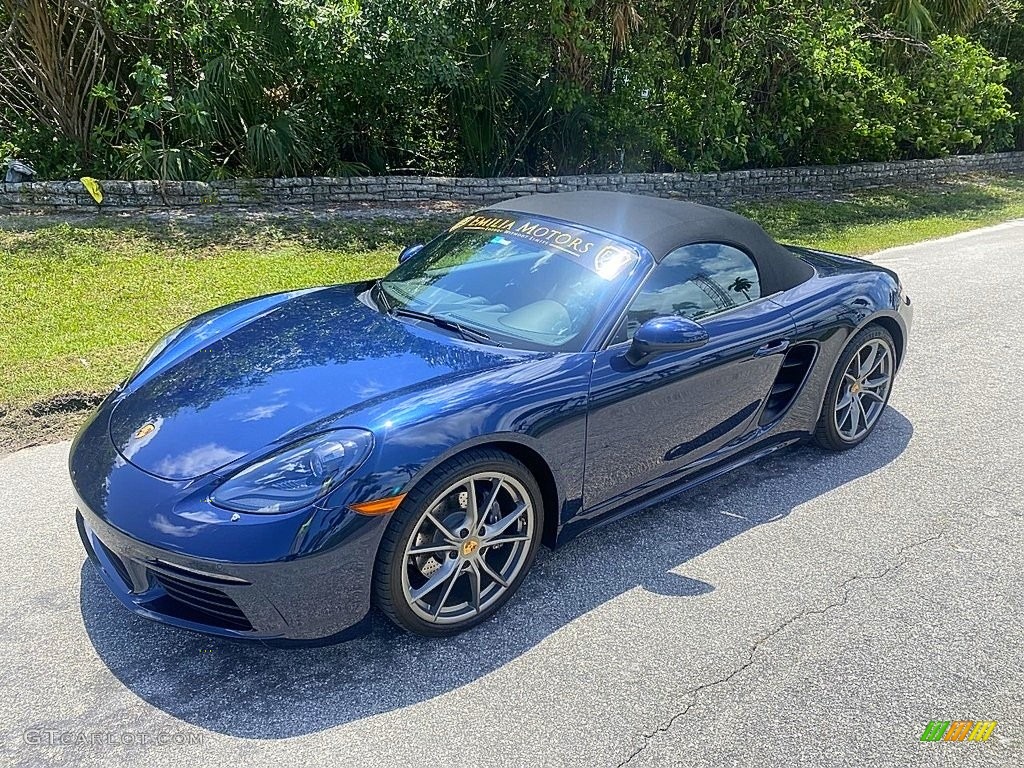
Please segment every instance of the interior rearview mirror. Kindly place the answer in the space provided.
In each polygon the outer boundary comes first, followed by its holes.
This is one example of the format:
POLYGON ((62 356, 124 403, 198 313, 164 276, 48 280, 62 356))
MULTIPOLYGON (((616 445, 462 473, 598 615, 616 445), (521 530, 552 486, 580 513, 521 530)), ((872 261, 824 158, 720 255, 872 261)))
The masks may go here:
POLYGON ((697 348, 707 343, 709 338, 706 329, 695 321, 679 316, 663 316, 646 321, 634 333, 631 344, 625 355, 626 360, 636 367, 644 364, 653 357, 660 354, 697 348))
POLYGON ((414 244, 406 247, 400 254, 398 260, 399 263, 403 263, 420 251, 424 246, 424 244, 414 244))

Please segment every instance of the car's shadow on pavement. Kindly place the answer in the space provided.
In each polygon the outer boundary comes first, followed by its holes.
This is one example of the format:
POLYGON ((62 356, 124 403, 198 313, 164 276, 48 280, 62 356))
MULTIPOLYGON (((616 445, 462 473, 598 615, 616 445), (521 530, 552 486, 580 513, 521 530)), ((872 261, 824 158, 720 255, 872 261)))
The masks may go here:
POLYGON ((450 640, 426 640, 404 634, 376 615, 366 637, 322 648, 282 649, 205 637, 141 619, 123 609, 101 581, 92 564, 86 561, 81 570, 81 610, 88 636, 107 667, 136 695, 177 718, 213 731, 240 737, 281 738, 311 733, 436 697, 473 681, 505 665, 575 619, 637 586, 674 599, 693 601, 715 586, 671 572, 691 559, 756 526, 778 520, 798 506, 893 462, 908 445, 914 428, 906 418, 890 407, 873 436, 864 445, 843 454, 828 454, 803 444, 780 452, 641 513, 585 535, 556 551, 542 550, 519 595, 491 621, 450 640))

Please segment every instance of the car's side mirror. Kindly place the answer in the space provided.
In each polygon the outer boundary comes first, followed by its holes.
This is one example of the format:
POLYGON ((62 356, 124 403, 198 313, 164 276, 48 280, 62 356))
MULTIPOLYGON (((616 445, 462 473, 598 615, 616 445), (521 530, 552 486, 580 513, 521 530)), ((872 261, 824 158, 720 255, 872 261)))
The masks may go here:
POLYGON ((398 260, 400 264, 405 262, 421 250, 424 246, 424 244, 414 244, 406 247, 400 254, 398 260))
POLYGON ((709 338, 706 329, 692 320, 679 316, 663 316, 646 321, 634 333, 631 344, 625 355, 626 360, 632 365, 637 366, 643 365, 652 357, 660 354, 697 348, 707 343, 709 338))

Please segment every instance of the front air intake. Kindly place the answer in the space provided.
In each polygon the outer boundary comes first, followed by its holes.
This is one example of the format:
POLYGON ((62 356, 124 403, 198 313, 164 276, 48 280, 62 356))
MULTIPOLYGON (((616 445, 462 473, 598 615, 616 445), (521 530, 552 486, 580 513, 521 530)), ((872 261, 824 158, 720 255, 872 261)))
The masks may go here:
POLYGON ((169 612, 182 618, 240 631, 250 631, 252 626, 248 619, 233 599, 221 590, 192 581, 179 578, 168 573, 151 569, 150 573, 154 581, 162 587, 167 597, 178 609, 169 612))

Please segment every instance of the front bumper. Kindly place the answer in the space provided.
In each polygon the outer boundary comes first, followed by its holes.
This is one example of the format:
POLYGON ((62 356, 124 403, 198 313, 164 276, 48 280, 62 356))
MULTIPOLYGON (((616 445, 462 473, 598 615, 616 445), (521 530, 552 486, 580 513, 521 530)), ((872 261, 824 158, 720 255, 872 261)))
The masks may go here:
POLYGON ((342 640, 360 633, 369 608, 369 588, 363 569, 336 550, 326 554, 283 562, 260 564, 235 564, 202 560, 163 550, 136 540, 113 528, 81 504, 76 516, 78 529, 87 553, 114 596, 132 612, 149 619, 190 630, 231 638, 305 641, 342 640))
POLYGON ((372 577, 379 542, 388 523, 387 516, 368 517, 348 510, 345 485, 338 488, 339 499, 326 498, 324 505, 281 515, 233 515, 206 502, 208 478, 187 482, 168 481, 149 475, 120 457, 108 435, 107 424, 112 398, 107 399, 82 429, 71 448, 69 469, 77 501, 77 524, 85 548, 110 590, 129 610, 151 620, 223 637, 302 642, 332 642, 357 633, 369 611, 372 577))

